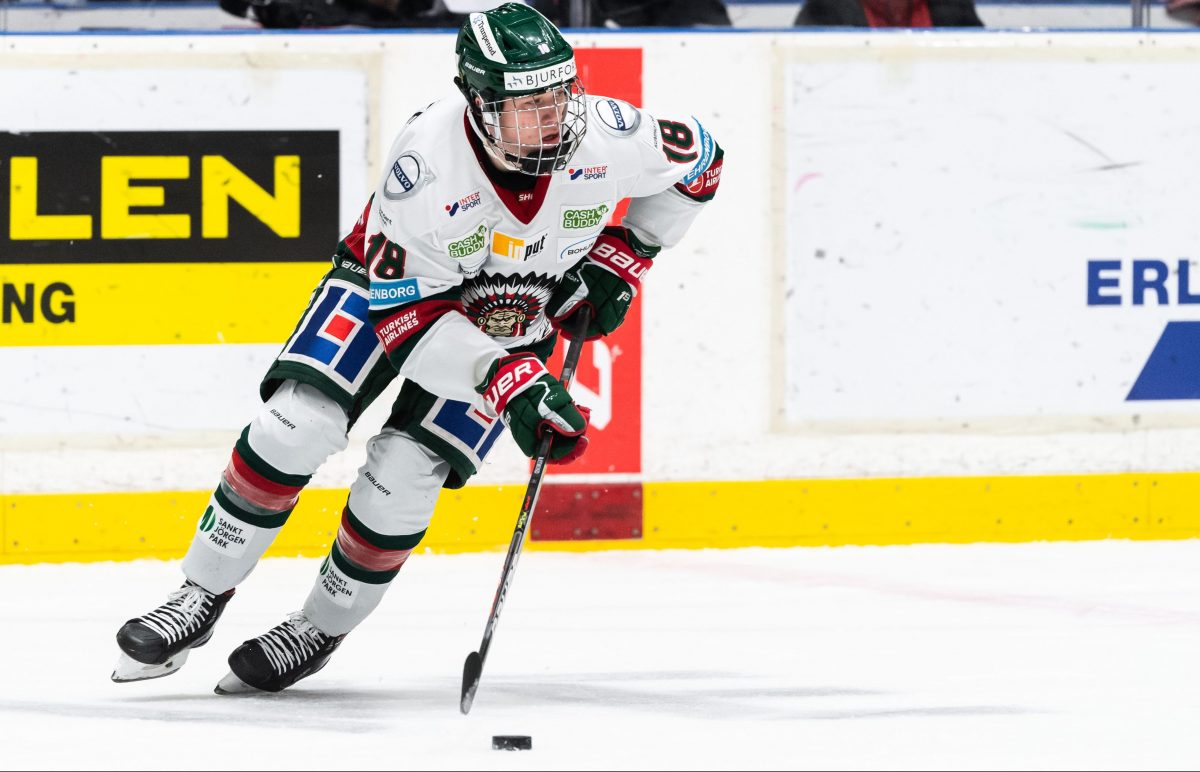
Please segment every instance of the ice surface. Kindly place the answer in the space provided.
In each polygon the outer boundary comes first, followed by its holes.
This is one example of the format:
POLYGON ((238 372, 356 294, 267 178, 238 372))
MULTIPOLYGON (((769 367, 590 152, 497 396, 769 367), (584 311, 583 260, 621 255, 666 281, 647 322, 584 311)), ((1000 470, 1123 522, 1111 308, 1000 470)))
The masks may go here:
POLYGON ((123 621, 160 603, 182 580, 176 562, 0 567, 0 657, 0 768, 224 769, 687 769, 1013 768, 1178 769, 1200 767, 1200 542, 1115 542, 865 548, 524 554, 469 717, 457 712, 462 662, 478 646, 504 555, 413 556, 377 612, 348 638, 324 671, 279 695, 221 698, 212 693, 230 649, 300 607, 320 561, 265 560, 238 591, 209 645, 194 652, 182 672, 163 679, 119 686, 108 679, 118 653, 112 636, 123 621), (492 735, 531 734, 533 751, 493 752, 492 735))

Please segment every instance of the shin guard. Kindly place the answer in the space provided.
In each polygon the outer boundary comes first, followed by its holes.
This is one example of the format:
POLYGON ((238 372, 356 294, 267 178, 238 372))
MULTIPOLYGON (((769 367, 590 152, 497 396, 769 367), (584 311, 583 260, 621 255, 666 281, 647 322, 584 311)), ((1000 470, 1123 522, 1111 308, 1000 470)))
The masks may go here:
POLYGON ((347 509, 344 513, 335 544, 322 566, 314 586, 304 606, 304 615, 326 634, 338 636, 347 633, 363 621, 378 605, 393 579, 425 533, 400 536, 386 536, 370 531, 347 509))
POLYGON ((220 594, 236 586, 247 576, 273 541, 290 514, 291 510, 270 514, 256 513, 228 492, 224 481, 215 491, 206 510, 200 520, 192 543, 182 564, 183 572, 187 578, 213 593, 220 594))
POLYGON ((304 614, 326 634, 339 635, 348 632, 364 620, 378 604, 387 588, 409 555, 422 539, 429 524, 437 498, 447 477, 449 465, 407 433, 388 428, 368 442, 368 457, 351 489, 335 543, 304 607, 304 614))
POLYGON ((221 593, 237 585, 250 573, 288 518, 311 475, 329 456, 346 446, 347 417, 343 409, 316 388, 288 381, 277 390, 239 437, 220 483, 200 520, 193 542, 182 565, 186 577, 213 593, 221 593))

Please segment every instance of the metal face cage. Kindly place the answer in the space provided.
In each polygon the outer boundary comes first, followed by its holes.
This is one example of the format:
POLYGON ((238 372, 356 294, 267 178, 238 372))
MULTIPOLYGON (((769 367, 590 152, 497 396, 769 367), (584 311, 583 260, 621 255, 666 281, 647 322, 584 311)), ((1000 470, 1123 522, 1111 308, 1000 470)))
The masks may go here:
POLYGON ((565 168, 579 146, 587 127, 585 92, 577 78, 541 91, 526 94, 498 97, 489 101, 484 95, 478 95, 478 107, 484 138, 492 148, 496 157, 509 169, 531 175, 545 175, 565 168))

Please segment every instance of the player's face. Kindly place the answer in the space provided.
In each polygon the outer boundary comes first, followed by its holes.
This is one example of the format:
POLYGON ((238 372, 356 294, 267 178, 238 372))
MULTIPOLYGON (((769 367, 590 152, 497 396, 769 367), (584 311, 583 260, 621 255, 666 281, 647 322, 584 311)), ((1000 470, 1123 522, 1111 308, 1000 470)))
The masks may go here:
POLYGON ((524 96, 506 98, 501 104, 498 123, 499 145, 504 151, 518 157, 538 156, 544 152, 552 152, 562 141, 561 134, 570 96, 565 88, 557 88, 552 90, 524 96))
POLYGON ((574 153, 586 131, 586 104, 584 90, 576 79, 542 92, 504 97, 486 103, 479 94, 475 96, 482 129, 494 163, 500 168, 517 171, 532 175, 546 175, 563 168, 574 153))

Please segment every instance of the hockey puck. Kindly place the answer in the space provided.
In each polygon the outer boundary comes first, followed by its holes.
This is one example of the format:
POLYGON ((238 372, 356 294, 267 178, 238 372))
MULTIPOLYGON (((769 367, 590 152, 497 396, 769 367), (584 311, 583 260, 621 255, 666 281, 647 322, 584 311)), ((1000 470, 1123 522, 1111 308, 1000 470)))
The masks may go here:
POLYGON ((492 749, 497 750, 532 750, 532 740, 531 736, 510 735, 498 735, 492 737, 492 749))

